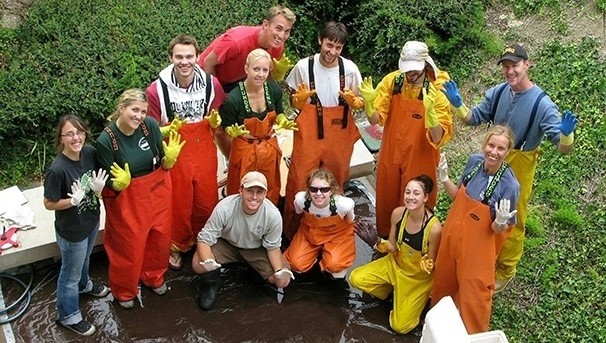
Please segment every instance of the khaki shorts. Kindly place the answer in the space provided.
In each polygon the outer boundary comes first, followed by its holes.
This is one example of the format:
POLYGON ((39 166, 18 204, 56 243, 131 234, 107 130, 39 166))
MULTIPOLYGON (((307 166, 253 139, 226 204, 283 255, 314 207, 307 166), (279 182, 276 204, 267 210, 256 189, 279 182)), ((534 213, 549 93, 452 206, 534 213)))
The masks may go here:
MULTIPOLYGON (((216 262, 220 264, 238 262, 245 262, 251 266, 255 270, 265 279, 266 279, 273 275, 275 272, 269 261, 267 253, 267 249, 263 247, 251 249, 243 249, 235 247, 223 239, 219 238, 216 244, 211 246, 211 250, 215 258, 216 262)), ((283 266, 288 266, 288 263, 283 259, 283 266)))

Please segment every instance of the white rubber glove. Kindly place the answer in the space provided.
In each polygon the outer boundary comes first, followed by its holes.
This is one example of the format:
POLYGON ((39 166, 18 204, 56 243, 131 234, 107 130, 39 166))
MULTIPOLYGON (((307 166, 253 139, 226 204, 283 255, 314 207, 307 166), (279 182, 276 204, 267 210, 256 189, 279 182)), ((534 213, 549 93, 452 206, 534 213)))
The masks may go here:
POLYGON ((291 270, 284 268, 282 268, 275 272, 275 277, 281 279, 285 279, 290 278, 294 280, 295 279, 294 275, 291 270))
POLYGON ((92 173, 92 177, 91 181, 90 188, 95 194, 100 194, 109 176, 104 169, 100 168, 98 172, 98 173, 94 171, 92 173))
POLYGON ((509 199, 501 199, 498 204, 495 202, 495 223, 499 226, 506 226, 509 219, 515 216, 518 210, 516 210, 509 212, 511 206, 509 199))
POLYGON ((445 152, 440 154, 440 159, 438 165, 438 179, 442 182, 446 182, 449 180, 448 171, 448 166, 447 161, 445 156, 445 152))
POLYGON ((221 264, 217 263, 214 259, 207 259, 204 261, 199 262, 200 265, 203 265, 208 272, 213 271, 221 267, 221 264))
POLYGON ((85 191, 83 190, 81 185, 79 181, 76 181, 72 184, 71 189, 71 193, 66 194, 72 199, 70 199, 70 203, 74 206, 78 206, 81 202, 83 199, 85 195, 85 191))

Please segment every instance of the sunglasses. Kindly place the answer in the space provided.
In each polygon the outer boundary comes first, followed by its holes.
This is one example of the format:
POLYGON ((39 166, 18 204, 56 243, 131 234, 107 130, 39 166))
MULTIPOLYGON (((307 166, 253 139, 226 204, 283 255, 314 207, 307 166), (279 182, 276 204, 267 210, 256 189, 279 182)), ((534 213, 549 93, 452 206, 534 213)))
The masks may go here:
POLYGON ((323 193, 329 193, 327 192, 331 191, 331 187, 316 187, 310 186, 309 189, 310 193, 318 193, 316 192, 321 191, 323 193))

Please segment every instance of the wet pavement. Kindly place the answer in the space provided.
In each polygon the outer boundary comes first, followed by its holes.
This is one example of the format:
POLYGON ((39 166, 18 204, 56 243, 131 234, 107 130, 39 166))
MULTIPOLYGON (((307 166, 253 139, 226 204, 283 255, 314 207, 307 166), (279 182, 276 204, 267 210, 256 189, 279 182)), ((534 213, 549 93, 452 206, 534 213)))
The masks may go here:
MULTIPOLYGON (((100 342, 419 342, 421 327, 406 335, 397 335, 389 328, 388 317, 392 302, 379 300, 350 287, 345 281, 338 282, 328 279, 316 267, 306 274, 298 275, 291 285, 285 289, 282 303, 277 302, 277 290, 266 283, 249 267, 242 265, 231 265, 221 270, 223 281, 215 308, 207 313, 199 308, 195 298, 198 281, 190 267, 192 251, 184 256, 184 268, 179 271, 169 270, 165 278, 171 292, 163 296, 158 296, 143 286, 134 309, 124 310, 113 299, 111 295, 101 299, 85 295, 81 296, 81 307, 84 317, 97 327, 97 332, 89 338, 84 338, 55 324, 56 280, 60 264, 55 263, 38 266, 34 277, 31 306, 24 315, 10 324, 10 331, 5 325, 4 332, 6 339, 13 335, 15 342, 79 342, 83 341, 100 342)), ((356 201, 356 216, 374 221, 374 207, 369 199, 357 188, 351 188, 347 194, 356 201)), ((91 257, 91 276, 94 280, 107 281, 107 256, 101 250, 91 257)), ((10 303, 20 296, 22 289, 17 284, 2 279, 2 288, 5 302, 10 303)), ((374 252, 363 242, 357 238, 358 252, 354 267, 369 262, 374 252)), ((19 277, 27 282, 27 274, 19 277)))

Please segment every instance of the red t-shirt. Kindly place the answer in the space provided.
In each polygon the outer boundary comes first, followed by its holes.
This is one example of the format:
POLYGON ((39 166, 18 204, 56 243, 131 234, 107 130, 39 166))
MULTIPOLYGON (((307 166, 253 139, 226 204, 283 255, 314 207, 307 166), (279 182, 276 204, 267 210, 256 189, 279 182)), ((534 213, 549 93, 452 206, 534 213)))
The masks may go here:
MULTIPOLYGON (((244 68, 247 56, 254 49, 259 48, 258 36, 263 26, 238 26, 228 30, 213 41, 201 54, 198 61, 198 65, 205 71, 204 60, 211 52, 215 53, 219 62, 215 67, 216 75, 222 85, 235 82, 245 79, 246 75, 244 68)), ((266 50, 273 58, 280 59, 284 50, 284 44, 278 48, 270 48, 266 50)))

